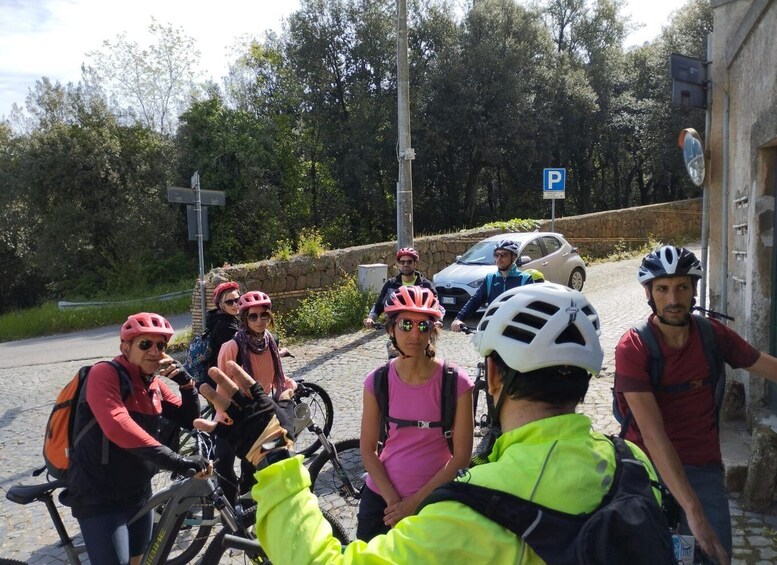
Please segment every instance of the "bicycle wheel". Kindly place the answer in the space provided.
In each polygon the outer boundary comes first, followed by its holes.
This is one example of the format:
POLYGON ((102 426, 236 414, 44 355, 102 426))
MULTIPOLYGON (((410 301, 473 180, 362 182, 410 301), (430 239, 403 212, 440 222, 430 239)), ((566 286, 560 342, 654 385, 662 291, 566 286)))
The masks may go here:
POLYGON ((0 565, 26 565, 26 563, 25 562, 11 559, 0 559, 0 565))
MULTIPOLYGON (((167 565, 182 565, 191 561, 205 545, 213 527, 218 522, 212 500, 203 497, 190 507, 183 521, 173 546, 166 561, 167 565)), ((171 472, 162 470, 152 478, 152 491, 154 492, 169 485, 172 481, 171 472)), ((164 504, 154 508, 153 520, 155 528, 164 510, 164 504)))
POLYGON ((357 516, 361 493, 365 481, 366 475, 360 452, 359 439, 355 438, 337 442, 334 446, 337 453, 339 465, 335 463, 329 453, 323 452, 312 462, 309 468, 311 480, 311 489, 318 497, 320 507, 334 516, 340 523, 349 540, 356 539, 357 516), (351 483, 354 493, 349 492, 345 484, 346 479, 351 483))
MULTIPOLYGON (((328 436, 332 428, 334 413, 333 404, 328 394, 321 386, 314 383, 303 382, 299 384, 296 399, 309 407, 311 420, 322 428, 324 435, 328 436)), ((320 441, 315 433, 306 428, 300 432, 295 440, 295 452, 307 458, 314 454, 321 446, 320 441)))

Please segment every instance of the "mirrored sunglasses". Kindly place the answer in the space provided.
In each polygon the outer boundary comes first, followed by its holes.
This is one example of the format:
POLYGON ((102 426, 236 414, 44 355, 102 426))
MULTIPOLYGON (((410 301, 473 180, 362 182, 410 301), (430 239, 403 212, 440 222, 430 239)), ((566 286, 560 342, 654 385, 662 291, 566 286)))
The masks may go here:
POLYGON ((413 327, 417 325, 419 333, 425 333, 429 332, 432 326, 432 322, 428 320, 417 321, 405 318, 397 319, 397 326, 404 332, 408 332, 412 331, 413 327))
POLYGON ((270 320, 271 316, 268 312, 264 312, 260 314, 256 313, 250 313, 247 318, 249 322, 255 322, 261 318, 262 320, 266 321, 270 320))
POLYGON ((166 350, 167 345, 164 341, 156 342, 149 340, 143 340, 138 343, 138 347, 143 351, 147 351, 155 344, 158 351, 163 352, 166 350))
POLYGON ((228 306, 233 306, 238 303, 239 299, 240 298, 233 298, 231 299, 226 299, 222 301, 222 303, 228 306))

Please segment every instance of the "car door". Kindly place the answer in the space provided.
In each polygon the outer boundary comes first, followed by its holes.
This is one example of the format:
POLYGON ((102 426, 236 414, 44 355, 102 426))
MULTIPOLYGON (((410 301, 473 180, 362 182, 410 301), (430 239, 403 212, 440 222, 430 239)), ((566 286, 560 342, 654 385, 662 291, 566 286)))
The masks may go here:
POLYGON ((540 238, 544 249, 544 253, 539 270, 542 271, 546 279, 552 282, 563 284, 567 284, 568 274, 565 268, 565 259, 563 251, 563 242, 556 237, 547 235, 540 238))
POLYGON ((532 260, 528 263, 520 266, 519 269, 532 268, 541 271, 547 280, 547 276, 542 267, 544 252, 539 238, 534 238, 525 243, 520 252, 519 256, 527 256, 532 260))

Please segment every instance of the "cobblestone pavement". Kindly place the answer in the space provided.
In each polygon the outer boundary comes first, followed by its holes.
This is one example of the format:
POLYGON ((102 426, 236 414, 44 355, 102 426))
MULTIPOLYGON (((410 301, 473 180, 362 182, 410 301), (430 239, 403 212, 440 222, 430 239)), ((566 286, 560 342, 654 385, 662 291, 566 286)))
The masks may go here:
MULTIPOLYGON (((35 483, 29 473, 41 464, 40 452, 42 432, 54 397, 63 384, 75 373, 83 360, 57 364, 41 364, 25 369, 0 369, 0 380, 17 386, 6 386, 6 392, 0 399, 0 459, 7 465, 0 474, 0 489, 4 493, 10 485, 20 482, 35 483)), ((386 361, 385 334, 381 331, 363 331, 289 346, 297 357, 284 360, 288 372, 324 386, 334 401, 335 419, 331 436, 335 440, 357 437, 360 423, 362 382, 367 372, 386 361)), ((592 418, 595 428, 613 434, 618 428, 612 416, 610 391, 614 366, 614 346, 625 329, 648 314, 643 293, 636 280, 637 259, 591 266, 584 291, 602 318, 602 341, 605 351, 605 368, 600 377, 594 380, 581 410, 592 418)), ((3 495, 0 501, 0 558, 13 558, 33 564, 66 563, 63 551, 57 547, 58 538, 42 505, 20 506, 10 503, 3 495)), ((741 511, 735 492, 730 498, 734 525, 734 563, 752 564, 777 562, 777 517, 741 511)), ((438 354, 464 367, 474 376, 478 359, 466 335, 444 331, 438 344, 438 354)), ((67 526, 73 533, 78 530, 66 509, 63 514, 67 526)))

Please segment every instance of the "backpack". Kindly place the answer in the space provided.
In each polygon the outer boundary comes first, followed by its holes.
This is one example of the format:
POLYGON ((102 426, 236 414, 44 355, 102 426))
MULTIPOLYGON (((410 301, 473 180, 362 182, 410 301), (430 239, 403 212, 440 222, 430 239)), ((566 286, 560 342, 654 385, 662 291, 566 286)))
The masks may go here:
POLYGON ((460 502, 516 534, 546 562, 556 564, 611 564, 648 565, 676 563, 670 527, 653 493, 648 473, 640 460, 636 459, 624 440, 618 437, 610 437, 614 447, 616 467, 612 485, 598 507, 593 512, 575 515, 548 508, 505 492, 477 485, 455 481, 441 486, 422 502, 417 511, 431 503, 449 500, 460 502))
POLYGON ((212 354, 209 331, 207 330, 201 334, 195 337, 190 343, 183 366, 187 370, 194 380, 197 387, 202 383, 206 382, 206 378, 209 367, 208 362, 212 354))
MULTIPOLYGON (((720 354, 712 324, 706 317, 694 314, 693 316, 701 337, 703 349, 710 372, 710 376, 704 380, 661 386, 664 367, 664 361, 658 341, 647 320, 643 321, 633 328, 650 352, 649 368, 650 382, 655 392, 670 393, 680 393, 691 389, 709 385, 713 394, 716 410, 716 423, 718 422, 719 412, 723 402, 726 375, 724 361, 720 354)), ((616 398, 615 387, 613 387, 613 413, 616 419, 621 425, 620 437, 625 437, 626 432, 633 419, 633 414, 629 411, 625 414, 619 409, 616 398)))
POLYGON ((422 428, 440 428, 448 443, 449 450, 453 453, 452 430, 455 418, 457 395, 457 375, 453 368, 445 361, 443 365, 443 372, 441 382, 441 417, 439 421, 428 421, 406 420, 394 418, 389 415, 389 407, 388 374, 390 361, 377 370, 374 375, 374 388, 380 413, 379 446, 381 449, 388 437, 389 423, 395 423, 398 428, 412 426, 422 428))
MULTIPOLYGON (((43 449, 43 456, 48 474, 57 479, 66 478, 69 465, 69 452, 80 440, 97 422, 94 417, 78 431, 74 430, 78 404, 88 375, 92 366, 85 366, 80 368, 74 377, 62 388, 57 397, 46 425, 43 449)), ((125 368, 115 361, 105 361, 116 369, 120 382, 121 391, 123 399, 127 397, 131 390, 131 379, 125 368)))

